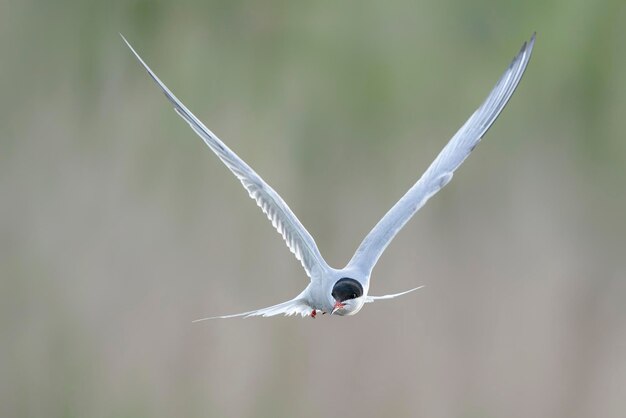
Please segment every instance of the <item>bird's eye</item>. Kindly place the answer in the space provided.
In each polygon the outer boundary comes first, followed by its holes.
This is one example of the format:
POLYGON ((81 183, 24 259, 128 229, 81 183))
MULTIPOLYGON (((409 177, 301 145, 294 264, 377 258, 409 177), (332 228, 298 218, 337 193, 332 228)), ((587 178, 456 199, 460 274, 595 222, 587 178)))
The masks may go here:
POLYGON ((351 296, 352 299, 355 299, 357 296, 354 292, 351 296))

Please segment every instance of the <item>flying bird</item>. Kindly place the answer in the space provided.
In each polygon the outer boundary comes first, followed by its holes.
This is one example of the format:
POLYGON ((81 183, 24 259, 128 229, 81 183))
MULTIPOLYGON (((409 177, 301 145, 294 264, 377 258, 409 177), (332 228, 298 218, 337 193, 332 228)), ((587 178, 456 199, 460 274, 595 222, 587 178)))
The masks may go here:
POLYGON ((395 298, 421 288, 417 287, 400 293, 381 296, 369 296, 371 273, 380 256, 395 236, 422 206, 451 180, 454 172, 475 148, 510 99, 527 67, 535 41, 535 33, 521 48, 485 100, 451 139, 421 177, 383 217, 366 236, 347 265, 341 269, 332 268, 325 262, 313 238, 284 201, 255 171, 229 148, 190 111, 163 83, 137 53, 127 40, 120 34, 130 49, 173 106, 175 110, 239 180, 252 198, 267 216, 277 231, 281 234, 290 250, 301 263, 310 281, 304 290, 293 299, 273 306, 237 314, 198 319, 194 322, 210 319, 259 316, 268 317, 283 314, 287 316, 296 315, 315 317, 318 312, 339 315, 353 315, 360 311, 365 304, 379 300, 395 298))

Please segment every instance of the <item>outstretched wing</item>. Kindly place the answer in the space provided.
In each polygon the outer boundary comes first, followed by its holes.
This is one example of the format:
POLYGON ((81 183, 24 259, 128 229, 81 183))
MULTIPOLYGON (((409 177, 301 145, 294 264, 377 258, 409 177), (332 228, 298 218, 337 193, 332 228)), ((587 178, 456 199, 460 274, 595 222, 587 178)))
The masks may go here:
POLYGON ((298 298, 266 308, 261 309, 237 314, 228 315, 205 318, 192 321, 193 323, 213 319, 223 319, 239 317, 243 317, 245 318, 255 316, 269 317, 284 314, 285 316, 300 315, 303 317, 311 314, 312 309, 303 299, 298 298))
POLYGON ((347 268, 351 267, 359 270, 369 277, 374 266, 382 253, 394 237, 409 220, 427 201, 450 181, 455 171, 478 144, 483 136, 496 119, 510 98, 521 79, 530 58, 535 39, 534 33, 529 42, 525 42, 517 56, 513 60, 487 98, 483 103, 452 138, 413 187, 394 205, 365 238, 348 264, 347 268))
POLYGON ((280 196, 249 166, 232 151, 212 132, 189 111, 161 81, 142 59, 124 37, 120 34, 123 40, 172 104, 177 113, 181 116, 240 181, 249 194, 268 217, 272 224, 283 237, 290 250, 302 264, 308 276, 314 278, 313 271, 328 268, 320 253, 314 240, 280 196))

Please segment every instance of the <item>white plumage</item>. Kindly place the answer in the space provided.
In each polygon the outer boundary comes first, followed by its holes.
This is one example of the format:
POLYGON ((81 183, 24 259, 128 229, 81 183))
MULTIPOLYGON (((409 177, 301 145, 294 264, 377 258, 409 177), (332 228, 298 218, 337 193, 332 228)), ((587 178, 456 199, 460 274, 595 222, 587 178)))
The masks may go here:
POLYGON ((136 52, 122 35, 125 42, 180 115, 234 174, 282 236, 290 250, 301 263, 310 280, 308 286, 294 299, 266 308, 242 313, 201 319, 194 322, 206 319, 259 316, 267 317, 281 314, 288 315, 315 316, 317 311, 341 315, 355 315, 366 303, 382 299, 391 299, 421 288, 421 286, 401 293, 377 297, 368 295, 371 272, 380 256, 394 237, 410 219, 426 202, 452 179, 454 172, 474 149, 505 106, 520 81, 530 59, 535 39, 534 33, 529 42, 525 43, 483 103, 471 116, 447 144, 422 176, 385 215, 365 238, 346 267, 342 269, 331 268, 322 257, 314 240, 280 196, 249 166, 232 151, 185 107, 161 81, 136 52))

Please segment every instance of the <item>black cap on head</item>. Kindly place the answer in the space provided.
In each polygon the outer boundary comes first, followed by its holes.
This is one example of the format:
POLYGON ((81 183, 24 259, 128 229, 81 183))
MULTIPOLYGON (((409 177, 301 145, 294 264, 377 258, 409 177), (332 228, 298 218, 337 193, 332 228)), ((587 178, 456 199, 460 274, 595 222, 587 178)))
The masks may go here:
POLYGON ((342 278, 336 282, 334 286, 331 294, 337 301, 342 302, 346 300, 353 299, 363 296, 363 288, 360 282, 354 279, 348 278, 342 278))

